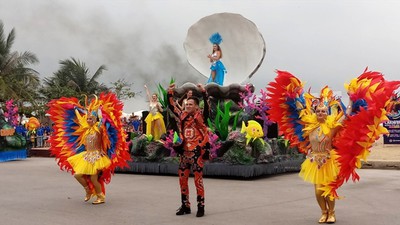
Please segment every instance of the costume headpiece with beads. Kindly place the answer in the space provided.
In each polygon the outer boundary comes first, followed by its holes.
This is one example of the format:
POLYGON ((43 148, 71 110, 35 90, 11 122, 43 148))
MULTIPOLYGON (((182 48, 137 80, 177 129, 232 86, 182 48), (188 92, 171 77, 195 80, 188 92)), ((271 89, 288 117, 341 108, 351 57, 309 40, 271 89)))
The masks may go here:
POLYGON ((328 114, 331 114, 332 112, 332 106, 336 106, 335 107, 336 110, 340 103, 333 94, 333 91, 327 86, 325 86, 325 87, 321 89, 320 96, 318 97, 313 97, 313 109, 315 110, 318 108, 327 108, 328 110, 328 114))
POLYGON ((87 117, 91 117, 94 119, 98 121, 101 121, 102 117, 101 110, 101 104, 96 95, 92 95, 94 96, 94 98, 88 105, 88 100, 86 95, 85 97, 85 101, 86 111, 87 117))

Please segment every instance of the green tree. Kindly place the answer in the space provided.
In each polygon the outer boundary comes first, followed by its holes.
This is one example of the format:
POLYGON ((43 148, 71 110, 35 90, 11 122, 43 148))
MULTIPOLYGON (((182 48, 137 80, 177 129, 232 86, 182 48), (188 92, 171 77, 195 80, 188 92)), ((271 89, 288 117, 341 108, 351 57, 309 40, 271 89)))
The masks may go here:
POLYGON ((130 87, 131 87, 133 83, 129 83, 123 79, 119 79, 115 82, 111 82, 112 85, 111 90, 117 95, 118 99, 123 100, 124 100, 135 97, 136 93, 132 91, 130 87))
POLYGON ((30 64, 34 64, 39 62, 35 54, 28 51, 21 53, 12 50, 12 49, 16 36, 14 27, 6 37, 4 30, 4 26, 1 20, 0 23, 0 101, 4 101, 12 98, 21 104, 24 102, 29 102, 34 105, 37 94, 36 90, 40 84, 40 81, 38 72, 28 67, 30 64))
POLYGON ((49 100, 62 97, 72 97, 72 96, 80 98, 83 95, 97 94, 104 91, 108 91, 110 89, 102 83, 99 83, 98 79, 103 72, 107 68, 103 65, 100 66, 93 75, 89 75, 89 70, 86 65, 78 60, 73 58, 69 59, 60 61, 61 66, 59 70, 54 73, 52 77, 46 78, 44 80, 44 86, 42 92, 49 100))

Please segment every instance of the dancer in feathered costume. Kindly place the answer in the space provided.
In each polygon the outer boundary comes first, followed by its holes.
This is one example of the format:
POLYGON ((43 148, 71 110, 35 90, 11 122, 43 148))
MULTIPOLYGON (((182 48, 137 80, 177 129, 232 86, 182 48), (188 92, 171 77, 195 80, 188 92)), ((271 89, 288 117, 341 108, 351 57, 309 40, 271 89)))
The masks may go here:
POLYGON ((96 200, 91 203, 96 204, 100 204, 105 202, 105 183, 109 183, 116 167, 123 167, 127 166, 127 160, 130 160, 130 156, 127 150, 126 135, 122 128, 121 118, 123 105, 116 97, 113 93, 102 94, 97 99, 97 95, 88 105, 86 97, 85 107, 80 104, 77 98, 67 98, 63 97, 59 99, 53 100, 48 103, 50 118, 54 123, 53 128, 54 132, 49 141, 51 145, 51 154, 55 156, 61 169, 72 173, 79 183, 84 187, 86 194, 84 201, 89 201, 92 196, 97 196, 96 200))
POLYGON ((335 201, 338 197, 336 190, 351 177, 355 182, 360 178, 354 170, 361 167, 360 159, 366 160, 370 148, 380 135, 388 133, 386 129, 381 126, 382 122, 387 120, 385 108, 392 94, 400 85, 398 81, 386 81, 381 73, 366 70, 362 75, 352 80, 350 84, 345 86, 351 100, 347 109, 340 100, 337 100, 327 86, 322 89, 320 97, 315 97, 308 93, 304 93, 302 82, 290 73, 283 71, 277 71, 275 82, 271 82, 267 88, 270 97, 267 101, 270 107, 270 119, 277 122, 280 129, 293 146, 297 146, 300 152, 307 154, 306 159, 301 166, 300 177, 315 185, 315 196, 323 214, 318 223, 332 223, 336 222, 335 211, 335 201))

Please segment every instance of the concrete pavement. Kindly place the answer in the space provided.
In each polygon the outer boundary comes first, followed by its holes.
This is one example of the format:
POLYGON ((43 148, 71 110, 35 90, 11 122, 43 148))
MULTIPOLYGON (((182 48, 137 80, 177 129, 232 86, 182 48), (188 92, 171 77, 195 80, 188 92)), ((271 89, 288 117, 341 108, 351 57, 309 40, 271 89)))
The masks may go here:
MULTIPOLYGON (((315 200, 313 186, 302 181, 295 173, 264 177, 252 180, 233 180, 210 178, 205 178, 206 198, 206 215, 202 218, 195 218, 195 190, 192 177, 189 182, 191 191, 192 209, 192 215, 176 216, 175 211, 180 205, 178 178, 174 176, 158 176, 127 174, 116 174, 112 179, 111 184, 107 185, 107 203, 100 205, 94 205, 83 202, 84 191, 69 173, 60 171, 53 158, 29 158, 25 160, 0 163, 0 224, 11 225, 33 224, 50 225, 72 225, 76 224, 95 225, 107 224, 162 225, 198 224, 207 225, 216 224, 249 225, 268 224, 303 225, 316 224, 320 214, 319 208, 315 200)), ((359 183, 345 183, 338 193, 346 198, 337 202, 336 214, 338 220, 336 224, 361 225, 380 225, 399 224, 400 216, 398 205, 400 201, 400 170, 380 170, 360 169, 359 172, 361 179, 359 183)))
POLYGON ((363 164, 362 168, 383 169, 400 169, 400 145, 390 145, 388 144, 384 145, 383 142, 383 138, 380 138, 373 146, 371 149, 371 152, 368 158, 368 162, 363 162, 363 164))

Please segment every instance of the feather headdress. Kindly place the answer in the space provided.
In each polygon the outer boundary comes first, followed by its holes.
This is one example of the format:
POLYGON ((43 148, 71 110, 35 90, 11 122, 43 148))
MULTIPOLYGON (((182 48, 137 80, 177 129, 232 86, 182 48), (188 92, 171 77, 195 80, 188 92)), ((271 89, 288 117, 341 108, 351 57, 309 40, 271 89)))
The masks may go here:
POLYGON ((213 44, 217 44, 219 45, 223 40, 221 36, 217 31, 216 33, 214 33, 209 37, 209 41, 213 44))
POLYGON ((328 110, 328 114, 330 115, 334 114, 338 114, 338 108, 342 108, 341 109, 340 111, 344 111, 345 107, 341 101, 340 99, 333 95, 333 91, 327 86, 325 86, 325 87, 321 89, 320 96, 318 97, 312 96, 309 92, 306 96, 306 98, 310 98, 310 100, 312 103, 312 109, 316 111, 316 108, 321 108, 326 107, 328 110))

